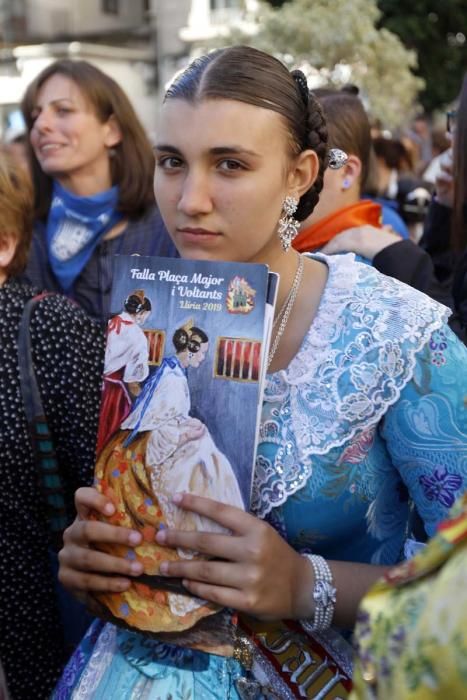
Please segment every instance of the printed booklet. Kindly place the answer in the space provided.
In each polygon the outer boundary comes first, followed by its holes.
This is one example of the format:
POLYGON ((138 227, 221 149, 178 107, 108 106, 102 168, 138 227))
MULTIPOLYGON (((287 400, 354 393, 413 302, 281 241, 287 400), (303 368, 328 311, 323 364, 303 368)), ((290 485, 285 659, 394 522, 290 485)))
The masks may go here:
POLYGON ((186 491, 248 510, 262 402, 262 394, 279 276, 259 264, 197 261, 135 256, 116 256, 107 339, 95 476, 95 486, 114 503, 116 511, 112 517, 99 519, 141 531, 143 543, 135 549, 117 545, 102 546, 102 550, 143 563, 144 571, 125 593, 95 594, 107 618, 120 625, 145 632, 161 640, 227 655, 231 653, 234 630, 232 614, 187 593, 180 580, 159 575, 160 561, 200 558, 195 551, 162 547, 154 539, 159 528, 226 532, 219 524, 173 505, 172 495, 186 491))

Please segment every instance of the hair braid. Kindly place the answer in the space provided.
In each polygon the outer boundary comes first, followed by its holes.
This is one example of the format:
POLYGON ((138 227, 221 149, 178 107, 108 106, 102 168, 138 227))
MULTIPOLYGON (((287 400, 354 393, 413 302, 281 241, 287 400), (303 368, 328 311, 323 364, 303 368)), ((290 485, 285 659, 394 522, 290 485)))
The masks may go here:
POLYGON ((324 116, 321 108, 318 102, 312 93, 310 92, 308 102, 307 136, 306 143, 306 147, 315 151, 319 160, 319 169, 317 177, 313 185, 300 199, 295 217, 301 222, 308 217, 313 211, 319 199, 319 195, 323 187, 324 172, 327 166, 328 158, 328 133, 324 116))

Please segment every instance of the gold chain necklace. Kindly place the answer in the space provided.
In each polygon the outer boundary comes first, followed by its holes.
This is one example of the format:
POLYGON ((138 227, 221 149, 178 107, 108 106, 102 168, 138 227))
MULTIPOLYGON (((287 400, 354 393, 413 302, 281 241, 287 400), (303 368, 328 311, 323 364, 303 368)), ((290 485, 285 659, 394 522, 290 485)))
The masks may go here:
POLYGON ((298 263, 297 268, 291 288, 288 295, 279 312, 273 324, 273 329, 277 324, 280 318, 281 319, 279 327, 276 334, 268 356, 268 369, 278 348, 281 339, 286 327, 289 317, 294 305, 298 293, 302 278, 304 265, 304 257, 298 253, 298 263))

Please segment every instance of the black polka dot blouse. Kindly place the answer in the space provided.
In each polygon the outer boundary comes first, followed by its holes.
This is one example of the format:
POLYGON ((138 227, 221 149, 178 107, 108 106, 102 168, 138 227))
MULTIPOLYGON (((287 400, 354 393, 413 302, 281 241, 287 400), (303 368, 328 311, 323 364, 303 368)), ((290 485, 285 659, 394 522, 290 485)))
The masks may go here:
MULTIPOLYGON (((20 391, 18 371, 17 336, 24 303, 36 293, 32 288, 14 281, 8 281, 0 290, 0 655, 13 700, 40 700, 48 697, 66 661, 62 628, 57 607, 53 576, 49 561, 46 519, 20 391)), ((104 334, 100 327, 92 323, 81 310, 62 297, 53 295, 42 300, 34 313, 30 325, 35 369, 47 418, 53 435, 56 452, 70 495, 77 487, 92 483, 104 350, 104 334)))

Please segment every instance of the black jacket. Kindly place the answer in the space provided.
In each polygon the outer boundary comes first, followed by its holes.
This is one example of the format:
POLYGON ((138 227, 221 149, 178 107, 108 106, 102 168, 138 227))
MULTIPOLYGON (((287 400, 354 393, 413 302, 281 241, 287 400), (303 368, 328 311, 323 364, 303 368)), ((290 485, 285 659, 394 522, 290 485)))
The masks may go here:
MULTIPOLYGON (((451 209, 432 200, 426 221, 423 236, 420 243, 421 247, 428 252, 433 262, 435 274, 440 283, 450 288, 452 300, 453 315, 450 320, 451 329, 467 344, 467 249, 462 253, 457 253, 450 248, 451 221, 451 209)), ((464 222, 467 226, 467 206, 464 206, 464 222)))
POLYGON ((423 292, 452 309, 453 313, 449 320, 449 325, 462 341, 467 344, 467 251, 461 256, 455 255, 449 246, 450 232, 450 209, 433 201, 428 214, 422 239, 419 246, 408 240, 399 241, 382 250, 373 260, 374 267, 384 274, 398 279, 423 292))

